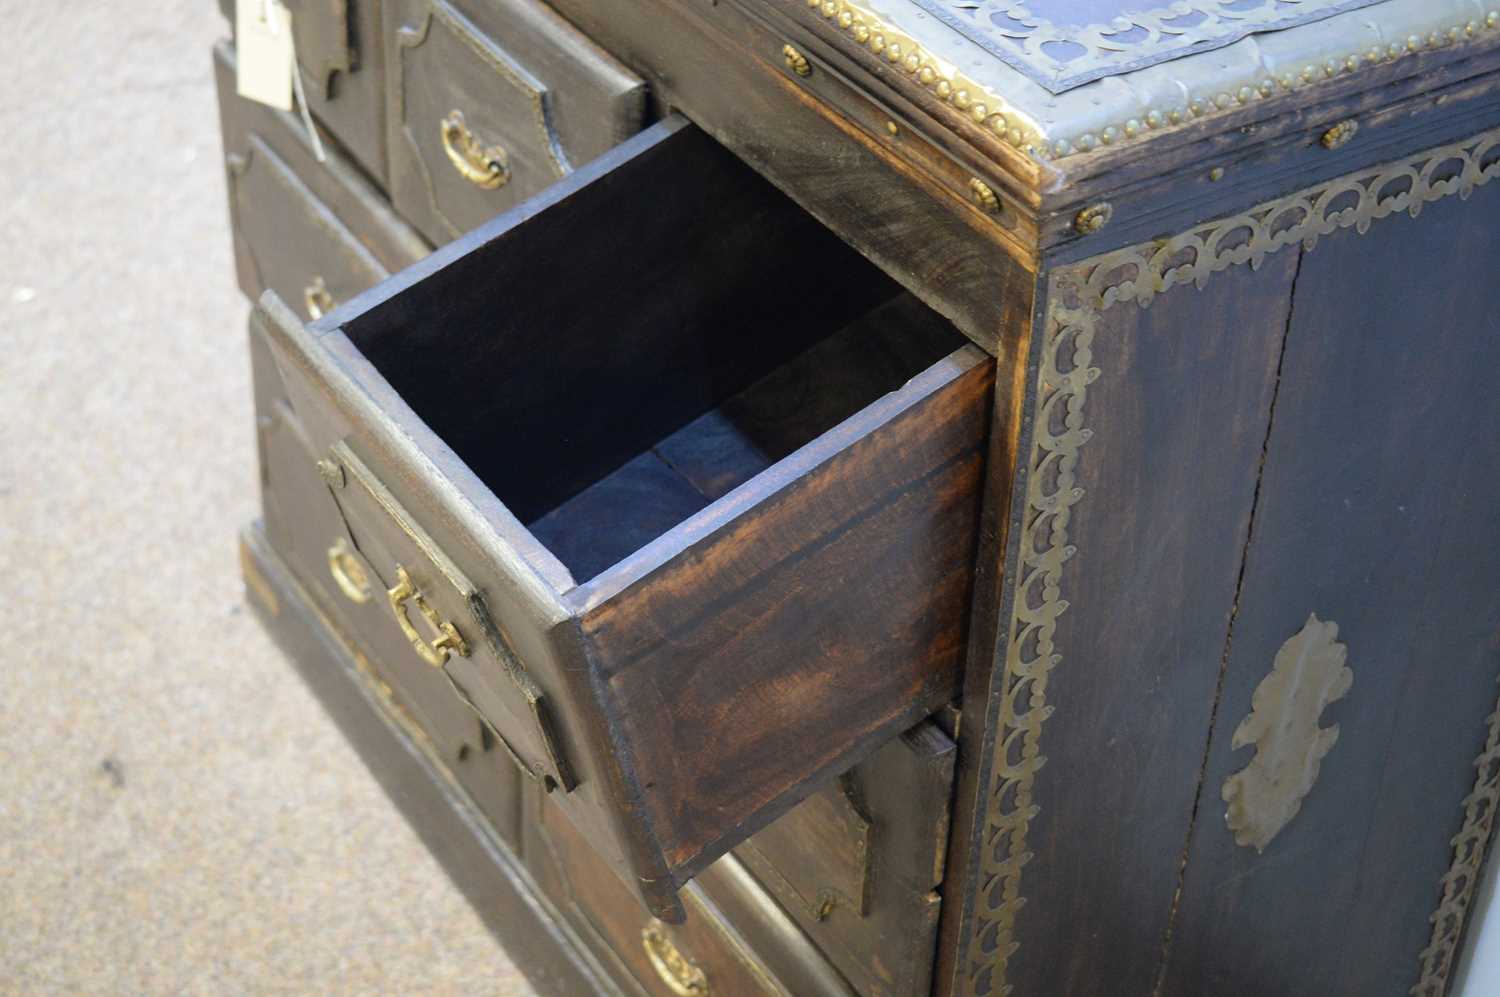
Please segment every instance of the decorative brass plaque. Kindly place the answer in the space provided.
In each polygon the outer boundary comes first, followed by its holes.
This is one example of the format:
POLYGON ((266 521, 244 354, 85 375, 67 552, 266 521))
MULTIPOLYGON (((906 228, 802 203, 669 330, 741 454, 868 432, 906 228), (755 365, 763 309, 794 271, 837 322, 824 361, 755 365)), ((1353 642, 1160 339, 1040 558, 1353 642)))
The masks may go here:
POLYGON ((1226 780, 1221 795, 1227 806, 1226 821, 1239 845, 1255 847, 1259 853, 1293 819, 1317 778, 1323 757, 1332 749, 1340 734, 1339 726, 1320 727, 1320 717, 1327 706, 1343 697, 1352 686, 1353 673, 1346 665, 1347 647, 1337 641, 1338 627, 1311 614, 1303 628, 1283 644, 1276 655, 1271 672, 1259 683, 1252 697, 1252 711, 1238 726, 1231 741, 1234 749, 1255 745, 1256 755, 1245 768, 1226 780))

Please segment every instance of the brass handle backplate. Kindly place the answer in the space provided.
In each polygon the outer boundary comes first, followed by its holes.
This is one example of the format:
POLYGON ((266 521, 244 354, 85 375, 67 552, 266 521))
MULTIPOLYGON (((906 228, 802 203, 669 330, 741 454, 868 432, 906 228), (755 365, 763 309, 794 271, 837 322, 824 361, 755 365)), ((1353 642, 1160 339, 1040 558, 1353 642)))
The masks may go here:
POLYGON ((396 568, 398 583, 387 592, 392 611, 398 624, 418 655, 432 667, 441 667, 448 659, 450 651, 464 658, 470 654, 468 645, 451 622, 442 619, 435 609, 428 603, 413 582, 405 568, 398 564, 396 568), (430 644, 418 631, 411 621, 406 608, 408 602, 413 603, 436 635, 430 644))
POLYGON ((445 152, 457 171, 466 179, 482 189, 491 190, 501 188, 511 178, 507 152, 499 145, 484 147, 478 138, 469 128, 461 111, 453 110, 442 120, 440 130, 445 152))
POLYGON ((343 538, 339 538, 327 551, 328 562, 330 573, 341 592, 354 603, 363 604, 370 600, 372 592, 369 576, 364 564, 343 538))
POLYGON ((336 303, 321 276, 317 276, 304 290, 304 303, 306 311, 310 319, 317 320, 335 307, 336 303))
POLYGON ((707 977, 703 970, 683 956, 657 922, 650 922, 642 930, 643 946, 655 970, 663 982, 672 992, 680 997, 709 997, 710 989, 707 977))

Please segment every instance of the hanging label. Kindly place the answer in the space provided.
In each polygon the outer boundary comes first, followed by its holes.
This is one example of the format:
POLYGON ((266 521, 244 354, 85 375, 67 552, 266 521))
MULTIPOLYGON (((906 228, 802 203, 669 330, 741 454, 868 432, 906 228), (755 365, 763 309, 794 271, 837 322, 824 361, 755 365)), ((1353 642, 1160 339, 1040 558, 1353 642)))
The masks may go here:
POLYGON ((287 111, 292 110, 293 82, 295 59, 290 13, 281 0, 238 0, 236 6, 237 93, 241 96, 287 111))

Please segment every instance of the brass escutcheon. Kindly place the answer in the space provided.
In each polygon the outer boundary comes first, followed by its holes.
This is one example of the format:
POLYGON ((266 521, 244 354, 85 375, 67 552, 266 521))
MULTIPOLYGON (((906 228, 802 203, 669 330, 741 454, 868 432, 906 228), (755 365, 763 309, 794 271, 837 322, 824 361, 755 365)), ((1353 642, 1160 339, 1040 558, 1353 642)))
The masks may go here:
POLYGON ((373 593, 368 574, 362 561, 349 546, 345 539, 341 537, 326 551, 330 573, 341 592, 354 603, 361 604, 368 602, 373 593))
POLYGON ((475 134, 471 132, 461 111, 453 110, 441 122, 440 131, 445 152, 459 174, 482 189, 491 190, 504 186, 510 178, 507 152, 499 145, 484 147, 475 134))
POLYGON ((663 982, 672 992, 680 997, 710 997, 709 981, 703 970, 683 956, 657 922, 650 922, 642 930, 643 946, 654 968, 663 982))
POLYGON ((469 656, 469 647, 451 622, 444 620, 427 602, 413 582, 405 568, 398 564, 396 568, 398 584, 388 590, 388 598, 396 621, 418 655, 431 666, 440 667, 447 661, 450 651, 455 652, 461 657, 469 656), (435 633, 435 639, 428 643, 411 622, 406 607, 407 602, 413 603, 435 633))
POLYGON ((313 280, 304 290, 304 303, 306 312, 311 320, 316 320, 335 307, 336 303, 326 286, 324 279, 320 276, 316 276, 313 280))

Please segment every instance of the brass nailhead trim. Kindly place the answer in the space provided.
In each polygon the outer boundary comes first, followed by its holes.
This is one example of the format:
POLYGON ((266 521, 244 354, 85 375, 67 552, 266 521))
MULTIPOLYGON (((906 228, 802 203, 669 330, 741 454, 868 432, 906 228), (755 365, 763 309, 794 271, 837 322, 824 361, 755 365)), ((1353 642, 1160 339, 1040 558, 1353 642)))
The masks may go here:
POLYGON ((1320 141, 1323 147, 1330 150, 1338 149, 1354 138, 1358 131, 1358 123, 1352 119, 1337 122, 1323 134, 1320 141))
POLYGON ((789 44, 783 46, 782 53, 787 67, 798 76, 806 77, 811 75, 812 68, 808 60, 795 48, 789 44))

